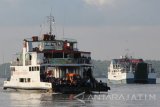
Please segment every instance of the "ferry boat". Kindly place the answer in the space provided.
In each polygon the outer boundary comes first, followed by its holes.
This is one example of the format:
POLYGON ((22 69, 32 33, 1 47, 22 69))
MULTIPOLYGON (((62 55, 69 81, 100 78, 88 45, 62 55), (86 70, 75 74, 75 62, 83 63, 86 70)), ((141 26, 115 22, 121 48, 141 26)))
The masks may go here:
POLYGON ((152 68, 152 64, 149 64, 142 59, 136 59, 131 57, 125 56, 126 57, 122 57, 119 59, 112 59, 112 60, 108 69, 108 79, 109 83, 113 83, 117 84, 122 83, 143 83, 156 84, 156 73, 153 67, 152 68))
POLYGON ((9 89, 7 88, 19 90, 17 89, 30 90, 44 90, 46 91, 51 90, 55 92, 66 93, 77 93, 85 91, 85 92, 96 91, 108 91, 109 88, 106 83, 99 82, 93 77, 92 72, 91 56, 91 52, 80 51, 77 46, 77 41, 73 39, 57 39, 55 35, 53 34, 52 29, 52 22, 54 18, 54 17, 50 15, 49 19, 50 23, 50 29, 49 33, 45 34, 44 33, 41 37, 37 36, 35 36, 23 40, 23 49, 22 51, 17 58, 13 61, 12 62, 10 67, 11 71, 11 76, 9 80, 8 81, 4 81, 4 89, 9 89))

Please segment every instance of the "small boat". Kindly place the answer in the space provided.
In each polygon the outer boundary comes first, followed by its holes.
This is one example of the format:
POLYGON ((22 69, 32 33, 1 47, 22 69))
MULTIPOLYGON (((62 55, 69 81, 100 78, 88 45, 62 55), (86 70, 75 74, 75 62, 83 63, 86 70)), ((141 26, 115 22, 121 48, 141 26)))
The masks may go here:
POLYGON ((9 80, 8 81, 4 81, 4 89, 28 90, 32 90, 51 91, 59 93, 78 93, 85 92, 89 93, 92 91, 103 91, 107 92, 110 88, 107 85, 107 83, 98 82, 93 76, 92 73, 93 73, 92 69, 93 67, 91 61, 91 52, 80 51, 77 46, 77 41, 73 39, 57 39, 55 35, 53 34, 52 29, 52 22, 54 18, 55 17, 51 16, 49 17, 50 25, 50 29, 49 33, 43 35, 39 37, 40 36, 33 36, 29 38, 23 40, 23 50, 11 64, 10 68, 11 70, 11 76, 9 80))
POLYGON ((122 83, 141 83, 156 84, 156 73, 154 69, 153 67, 152 69, 152 64, 149 64, 142 59, 137 59, 130 57, 126 56, 124 57, 123 57, 119 59, 112 59, 112 60, 109 67, 108 74, 108 79, 109 83, 113 83, 117 84, 122 83))

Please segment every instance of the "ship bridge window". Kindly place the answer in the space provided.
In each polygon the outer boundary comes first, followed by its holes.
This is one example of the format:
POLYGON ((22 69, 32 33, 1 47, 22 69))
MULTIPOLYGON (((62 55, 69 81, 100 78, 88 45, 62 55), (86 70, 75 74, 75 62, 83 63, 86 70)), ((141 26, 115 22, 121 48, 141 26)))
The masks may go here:
POLYGON ((32 79, 28 78, 27 77, 26 82, 31 82, 31 80, 32 79))
POLYGON ((23 82, 28 83, 26 82, 31 82, 31 78, 19 78, 19 82, 23 82))
POLYGON ((39 71, 39 67, 37 65, 37 71, 39 71))
POLYGON ((32 71, 31 67, 29 67, 29 71, 32 71))
POLYGON ((29 67, 29 71, 39 71, 40 70, 39 66, 35 66, 33 67, 29 67))
POLYGON ((20 82, 24 82, 24 78, 20 78, 19 81, 20 82))

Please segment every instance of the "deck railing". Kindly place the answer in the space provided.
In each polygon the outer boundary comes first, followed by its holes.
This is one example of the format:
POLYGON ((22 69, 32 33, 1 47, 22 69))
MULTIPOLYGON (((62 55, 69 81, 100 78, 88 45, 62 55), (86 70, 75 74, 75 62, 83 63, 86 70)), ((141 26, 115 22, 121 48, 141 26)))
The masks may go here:
MULTIPOLYGON (((22 66, 23 64, 23 62, 21 61, 12 61, 11 64, 13 66, 22 66)), ((30 60, 26 60, 28 61, 25 61, 26 66, 27 65, 31 65, 31 61, 30 60)))
MULTIPOLYGON (((44 59, 42 63, 40 64, 87 64, 91 64, 91 60, 87 58, 75 58, 77 59, 73 58, 53 58, 47 59, 48 58, 44 59)), ((22 66, 23 64, 23 62, 21 61, 14 61, 10 64, 13 66, 22 66)), ((30 60, 28 61, 29 60, 25 61, 25 65, 31 65, 31 61, 30 60)), ((37 64, 39 64, 41 63, 37 62, 37 64)))
POLYGON ((46 63, 57 64, 91 64, 90 59, 84 58, 79 58, 75 59, 71 58, 53 58, 51 59, 46 59, 42 62, 46 63))

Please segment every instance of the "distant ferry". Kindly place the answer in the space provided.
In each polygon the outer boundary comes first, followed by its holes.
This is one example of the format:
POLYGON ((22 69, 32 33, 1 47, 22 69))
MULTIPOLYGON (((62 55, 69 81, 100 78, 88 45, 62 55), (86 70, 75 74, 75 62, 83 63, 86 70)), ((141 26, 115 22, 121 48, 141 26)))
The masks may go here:
POLYGON ((87 91, 108 91, 109 88, 106 83, 104 83, 96 81, 92 74, 91 53, 92 52, 79 51, 77 47, 77 41, 73 39, 56 39, 55 35, 52 34, 52 24, 53 16, 49 16, 50 26, 50 32, 46 34, 44 34, 40 37, 36 36, 34 36, 31 38, 24 39, 23 44, 23 50, 11 64, 10 69, 11 67, 11 76, 9 80, 8 81, 4 81, 4 89, 9 89, 7 88, 19 90, 17 89, 30 90, 43 90, 47 91, 51 90, 55 92, 66 93, 77 93, 87 91))
POLYGON ((153 70, 152 65, 145 62, 144 61, 143 59, 135 59, 131 57, 130 58, 126 56, 124 57, 123 57, 119 59, 112 59, 112 60, 109 67, 108 74, 108 79, 109 83, 141 83, 156 84, 156 73, 154 69, 153 70))

